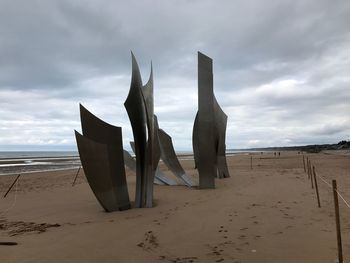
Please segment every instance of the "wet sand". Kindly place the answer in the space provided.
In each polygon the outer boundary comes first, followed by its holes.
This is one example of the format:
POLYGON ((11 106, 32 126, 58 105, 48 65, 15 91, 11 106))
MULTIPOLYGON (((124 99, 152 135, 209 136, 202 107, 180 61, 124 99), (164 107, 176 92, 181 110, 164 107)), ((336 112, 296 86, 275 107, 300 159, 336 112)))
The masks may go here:
POLYGON ((20 158, 22 157, 16 158, 0 158, 0 176, 5 175, 13 175, 21 173, 33 173, 37 171, 48 171, 65 170, 73 168, 77 168, 81 165, 79 157, 75 156, 57 156, 55 157, 30 157, 20 158))
MULTIPOLYGON (((228 160, 231 177, 226 179, 216 179, 216 189, 208 190, 190 189, 184 186, 154 186, 155 207, 150 209, 133 209, 121 212, 105 213, 97 202, 85 180, 83 173, 79 175, 76 185, 71 187, 77 170, 71 170, 33 174, 22 176, 17 187, 12 190, 6 199, 0 198, 0 242, 18 242, 15 246, 0 246, 0 262, 175 262, 179 263, 192 262, 306 262, 337 262, 337 249, 332 191, 325 183, 319 182, 322 208, 318 208, 315 193, 303 169, 302 156, 294 152, 282 152, 280 157, 276 157, 272 154, 253 154, 253 169, 250 168, 250 155, 241 155, 230 156, 228 160)), ((339 191, 350 201, 350 156, 348 152, 328 152, 309 155, 319 174, 328 182, 337 178, 339 191)), ((350 209, 340 200, 340 209, 344 256, 345 262, 350 261, 350 209)), ((16 176, 0 176, 0 194, 3 195, 16 176)), ((182 160, 183 167, 189 175, 196 179, 197 173, 192 160, 182 160)), ((128 171, 128 182, 130 198, 134 200, 135 177, 128 171)))

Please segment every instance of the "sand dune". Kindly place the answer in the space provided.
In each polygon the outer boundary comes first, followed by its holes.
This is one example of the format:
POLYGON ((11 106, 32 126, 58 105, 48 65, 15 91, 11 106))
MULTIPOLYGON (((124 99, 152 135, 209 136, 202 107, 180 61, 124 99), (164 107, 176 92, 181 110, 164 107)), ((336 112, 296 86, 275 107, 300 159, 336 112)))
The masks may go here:
MULTIPOLYGON (((229 166, 231 178, 216 180, 216 190, 206 190, 190 189, 184 186, 155 186, 155 207, 150 209, 133 209, 121 212, 105 213, 97 202, 84 178, 83 173, 79 176, 76 186, 71 186, 75 174, 74 170, 26 175, 21 178, 18 185, 15 206, 15 187, 6 199, 0 198, 0 242, 18 242, 16 246, 0 246, 0 262, 174 262, 178 263, 193 262, 329 262, 336 262, 337 256, 333 201, 332 193, 326 184, 319 182, 322 208, 318 208, 315 193, 303 169, 301 156, 294 152, 282 152, 281 157, 274 157, 273 154, 253 154, 253 169, 250 169, 250 156, 244 154, 229 157, 229 166)), ((319 174, 327 180, 337 179, 339 191, 343 193, 346 199, 350 201, 350 155, 339 152, 330 154, 315 154, 309 155, 319 174)), ((344 257, 345 262, 350 261, 350 209, 341 202, 340 207, 344 257)), ((15 176, 0 176, 0 189, 3 196, 15 176)), ((185 169, 191 177, 196 178, 193 160, 182 160, 185 169)), ((129 197, 134 198, 135 177, 128 170, 129 197)))

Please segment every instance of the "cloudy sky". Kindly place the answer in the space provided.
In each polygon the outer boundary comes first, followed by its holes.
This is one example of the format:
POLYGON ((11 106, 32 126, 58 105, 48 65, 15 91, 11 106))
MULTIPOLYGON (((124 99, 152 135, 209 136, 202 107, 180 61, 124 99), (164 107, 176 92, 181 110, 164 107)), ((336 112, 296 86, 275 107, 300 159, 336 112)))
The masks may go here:
POLYGON ((190 0, 171 1, 59 0, 36 1, 0 0, 0 150, 58 150, 75 149, 74 129, 80 131, 79 110, 78 104, 81 103, 98 116, 111 124, 123 127, 123 139, 125 146, 132 138, 130 124, 123 104, 128 94, 131 74, 130 49, 134 52, 138 60, 144 82, 148 79, 151 59, 154 69, 155 112, 158 116, 160 126, 172 136, 177 150, 190 150, 193 122, 197 109, 197 50, 205 53, 214 59, 214 89, 218 101, 228 116, 227 148, 236 148, 297 145, 336 142, 350 137, 350 0, 288 0, 265 1, 257 0, 228 1, 190 0))

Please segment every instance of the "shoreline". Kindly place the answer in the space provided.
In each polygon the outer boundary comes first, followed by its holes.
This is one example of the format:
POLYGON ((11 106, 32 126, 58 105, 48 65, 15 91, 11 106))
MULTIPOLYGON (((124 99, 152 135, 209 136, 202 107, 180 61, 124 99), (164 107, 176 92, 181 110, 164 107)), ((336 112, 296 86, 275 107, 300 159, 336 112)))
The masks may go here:
MULTIPOLYGON (((15 158, 0 158, 0 176, 9 175, 16 175, 20 173, 27 174, 42 172, 70 170, 78 169, 81 165, 79 156, 49 156, 45 157, 29 157, 25 158, 21 157, 15 158), (61 166, 67 166, 65 167, 59 168, 56 166, 61 166)), ((232 152, 228 151, 226 154, 227 157, 238 155, 266 155, 277 151, 244 151, 232 152)), ((344 150, 328 150, 320 152, 320 154, 330 155, 335 154, 350 154, 350 151, 344 150)), ((194 157, 193 154, 186 154, 177 154, 179 161, 193 160, 194 157)), ((301 156, 302 154, 307 155, 307 153, 297 153, 301 156)), ((283 152, 298 152, 296 151, 288 151, 283 152)), ((160 164, 162 161, 160 159, 160 164)))
POLYGON ((13 176, 21 174, 22 175, 28 175, 42 173, 47 173, 52 172, 63 171, 76 170, 80 168, 80 166, 76 167, 66 168, 57 169, 41 170, 30 171, 26 172, 17 172, 2 174, 0 172, 0 176, 13 176))

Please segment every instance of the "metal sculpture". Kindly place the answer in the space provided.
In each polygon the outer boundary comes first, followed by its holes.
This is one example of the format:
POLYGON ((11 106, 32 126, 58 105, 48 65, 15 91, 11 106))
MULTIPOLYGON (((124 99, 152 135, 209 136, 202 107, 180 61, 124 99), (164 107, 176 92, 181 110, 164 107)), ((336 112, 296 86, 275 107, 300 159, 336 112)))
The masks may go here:
MULTIPOLYGON (((128 142, 130 143, 131 148, 135 155, 135 143, 132 141, 128 142)), ((135 165, 135 167, 136 167, 136 166, 135 165)))
MULTIPOLYGON (((167 177, 163 172, 159 170, 159 168, 158 166, 155 172, 154 183, 160 185, 177 185, 176 181, 173 180, 167 177)), ((135 144, 134 142, 130 142, 131 147, 134 153, 135 153, 135 144)))
POLYGON ((96 197, 102 206, 107 212, 130 209, 130 204, 125 173, 122 143, 122 132, 120 127, 113 126, 99 119, 80 104, 80 113, 83 136, 76 131, 75 132, 80 158, 86 177, 91 188, 96 197))
MULTIPOLYGON (((134 158, 132 157, 128 151, 124 150, 124 157, 125 165, 131 170, 136 173, 136 162, 134 158)), ((154 183, 158 185, 166 185, 162 181, 157 178, 157 173, 154 179, 154 183)))
POLYGON ((134 172, 136 172, 136 162, 135 160, 128 151, 124 150, 123 151, 123 155, 125 164, 128 168, 134 172))
POLYGON ((135 206, 138 207, 152 207, 153 203, 153 183, 160 156, 159 144, 157 144, 156 135, 157 130, 155 129, 153 97, 153 75, 152 64, 149 80, 144 87, 142 81, 138 65, 132 52, 132 75, 130 88, 128 96, 124 104, 128 114, 132 127, 135 145, 136 165, 136 183, 135 206))
POLYGON ((219 172, 219 177, 229 177, 225 154, 225 138, 227 117, 219 106, 213 92, 213 80, 212 59, 198 51, 198 111, 195 119, 193 131, 193 147, 195 164, 198 170, 199 176, 199 188, 215 188, 215 178, 217 175, 218 170, 219 172))
POLYGON ((168 167, 170 171, 184 182, 185 184, 186 185, 190 187, 194 185, 192 181, 186 174, 179 161, 177 157, 173 146, 172 139, 164 130, 160 129, 159 128, 158 133, 159 142, 160 146, 161 158, 163 161, 168 167))
POLYGON ((214 103, 215 125, 215 138, 216 160, 217 172, 218 170, 217 177, 220 178, 226 178, 230 177, 226 158, 226 134, 227 120, 227 116, 219 105, 214 94, 214 103))
POLYGON ((174 180, 168 177, 157 167, 156 171, 155 172, 155 178, 154 182, 156 183, 160 181, 162 185, 168 185, 172 186, 177 185, 177 182, 174 180))

